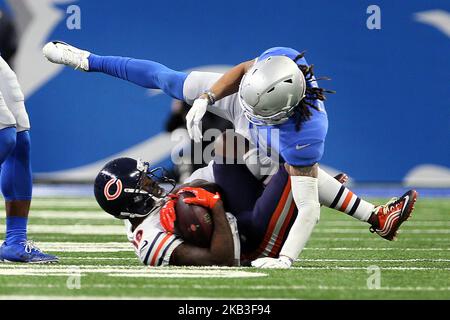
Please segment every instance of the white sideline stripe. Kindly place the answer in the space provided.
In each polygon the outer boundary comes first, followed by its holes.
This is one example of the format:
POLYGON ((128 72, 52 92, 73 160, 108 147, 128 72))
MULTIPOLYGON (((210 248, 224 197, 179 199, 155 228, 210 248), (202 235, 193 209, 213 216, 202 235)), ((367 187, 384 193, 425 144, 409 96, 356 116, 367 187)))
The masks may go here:
MULTIPOLYGON (((133 251, 132 245, 125 241, 123 242, 37 242, 38 247, 45 251, 74 252, 110 252, 133 251)), ((450 248, 446 247, 420 248, 408 248, 410 247, 403 248, 379 247, 381 248, 371 247, 307 247, 303 250, 322 251, 399 251, 397 250, 406 251, 450 251, 450 248)))
MULTIPOLYGON (((367 267, 338 266, 334 266, 312 267, 304 266, 302 267, 292 267, 289 269, 300 270, 367 270, 367 267)), ((380 270, 403 271, 420 271, 439 270, 443 271, 446 270, 450 270, 450 267, 441 267, 443 268, 437 267, 389 267, 383 266, 379 268, 381 269, 380 270)))
POLYGON ((112 216, 101 211, 53 211, 48 210, 44 211, 30 211, 30 218, 53 219, 57 220, 60 219, 66 219, 89 220, 109 220, 114 221, 112 216))
POLYGON ((352 248, 345 247, 329 248, 314 247, 312 248, 305 248, 305 250, 315 250, 320 251, 324 250, 337 251, 395 251, 399 250, 404 251, 450 251, 450 248, 372 248, 368 247, 352 248))
MULTIPOLYGON (((338 241, 359 241, 357 242, 366 241, 379 241, 380 239, 379 237, 375 237, 367 239, 368 238, 354 237, 317 237, 313 235, 311 239, 311 241, 325 241, 329 242, 338 241)), ((449 242, 450 240, 449 238, 430 237, 426 238, 422 238, 422 237, 418 239, 416 237, 412 238, 408 238, 408 234, 402 234, 400 239, 405 239, 417 241, 442 241, 449 242)))
MULTIPOLYGON (((406 225, 410 226, 419 227, 419 226, 436 227, 442 226, 442 227, 446 226, 450 226, 450 221, 448 220, 440 220, 426 221, 422 221, 408 220, 406 224, 406 225)), ((365 226, 365 225, 358 221, 322 221, 318 223, 318 226, 337 227, 358 227, 365 226)))
POLYGON ((297 262, 304 262, 302 261, 309 262, 450 262, 450 259, 306 259, 300 258, 302 259, 296 259, 297 262))
MULTIPOLYGON (((255 274, 260 274, 256 276, 267 276, 265 273, 242 271, 250 269, 244 267, 240 268, 234 267, 187 267, 183 268, 173 267, 146 267, 115 265, 105 265, 101 266, 95 265, 68 265, 64 266, 54 265, 21 265, 5 263, 0 263, 0 275, 38 275, 42 276, 53 275, 81 275, 84 273, 105 273, 112 276, 113 275, 128 277, 134 275, 137 277, 152 277, 160 274, 162 277, 180 275, 185 275, 186 277, 195 276, 202 276, 206 275, 218 277, 235 273, 241 277, 243 272, 247 274, 251 277, 255 274)), ((290 270, 367 270, 367 267, 355 266, 302 266, 298 267, 291 267, 290 270)), ((391 267, 383 266, 380 270, 405 271, 409 271, 450 270, 450 267, 403 267, 395 266, 391 267)))
MULTIPOLYGON (((359 228, 352 229, 332 228, 319 228, 321 227, 314 229, 314 233, 326 233, 349 234, 367 234, 367 231, 364 227, 363 229, 359 228)), ((399 230, 399 234, 450 234, 450 230, 448 229, 402 229, 404 230, 399 230)))
MULTIPOLYGON (((126 236, 126 231, 124 226, 118 225, 57 225, 46 225, 30 224, 28 227, 28 232, 38 234, 48 233, 53 234, 87 235, 121 235, 126 236)), ((0 230, 6 230, 5 225, 0 224, 0 230)))
POLYGON ((181 297, 150 296, 141 296, 143 295, 135 296, 98 296, 76 295, 72 296, 50 295, 0 295, 0 300, 181 300, 214 300, 218 299, 233 300, 242 300, 246 299, 257 300, 263 300, 267 298, 253 297, 234 297, 230 298, 224 297, 225 298, 197 297, 181 297))
POLYGON ((50 265, 40 267, 39 266, 12 268, 0 264, 0 275, 17 276, 82 276, 87 273, 101 273, 113 277, 125 277, 148 278, 242 278, 263 277, 268 275, 260 272, 253 272, 243 271, 239 269, 234 270, 230 269, 225 270, 215 269, 210 270, 204 269, 182 269, 131 267, 117 266, 106 266, 102 267, 90 266, 62 266, 53 267, 50 265))
MULTIPOLYGON (((297 259, 296 262, 450 262, 450 259, 297 259)), ((96 261, 97 260, 107 260, 130 261, 137 261, 137 258, 133 257, 80 257, 60 256, 61 259, 68 260, 88 260, 86 261, 92 260, 96 261)))
POLYGON ((107 242, 103 243, 89 242, 51 242, 53 243, 45 242, 40 242, 36 244, 41 250, 45 251, 68 252, 75 252, 90 253, 99 252, 103 253, 120 252, 134 252, 131 244, 125 241, 123 242, 107 242))
MULTIPOLYGON (((160 289, 189 289, 212 290, 235 290, 237 286, 231 285, 165 285, 143 284, 138 285, 130 284, 116 284, 112 285, 106 284, 88 284, 86 285, 82 285, 82 288, 114 289, 116 288, 131 289, 149 289, 153 288, 160 289)), ((334 290, 341 291, 356 290, 360 291, 371 290, 365 286, 359 287, 333 286, 326 286, 322 285, 316 286, 294 285, 251 285, 244 288, 247 290, 256 290, 254 291, 263 290, 334 290)), ((450 287, 391 287, 382 287, 375 290, 402 291, 450 291, 450 287)), ((67 288, 63 285, 40 285, 34 284, 21 283, 17 284, 7 284, 3 287, 16 288, 67 288)))
MULTIPOLYGON (((30 224, 28 228, 30 233, 43 234, 41 233, 52 234, 88 235, 125 235, 125 227, 118 225, 48 225, 30 224)), ((450 234, 450 230, 442 229, 408 229, 398 232, 402 234, 450 234)), ((350 234, 360 233, 363 234, 367 234, 367 230, 363 229, 317 229, 313 232, 317 234, 323 233, 350 234)), ((0 223, 0 230, 5 230, 5 225, 0 223)))

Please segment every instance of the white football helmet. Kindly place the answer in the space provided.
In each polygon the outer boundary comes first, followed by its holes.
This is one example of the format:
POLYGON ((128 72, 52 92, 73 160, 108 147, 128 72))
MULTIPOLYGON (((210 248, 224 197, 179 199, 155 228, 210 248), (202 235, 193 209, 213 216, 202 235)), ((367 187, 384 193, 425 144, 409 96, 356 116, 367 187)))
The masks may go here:
POLYGON ((241 81, 238 94, 240 103, 246 117, 250 122, 260 125, 271 125, 280 124, 286 121, 293 114, 294 109, 305 96, 306 88, 306 81, 303 74, 295 62, 286 56, 272 56, 257 62, 246 72, 241 81))

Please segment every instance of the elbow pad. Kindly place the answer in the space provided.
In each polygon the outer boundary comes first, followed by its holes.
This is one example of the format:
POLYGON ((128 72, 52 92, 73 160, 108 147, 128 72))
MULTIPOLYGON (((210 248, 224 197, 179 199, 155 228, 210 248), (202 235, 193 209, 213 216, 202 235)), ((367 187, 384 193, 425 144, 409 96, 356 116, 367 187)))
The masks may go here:
POLYGON ((281 250, 280 255, 286 256, 294 260, 296 259, 305 246, 314 228, 320 217, 320 205, 318 197, 318 179, 316 178, 303 176, 291 176, 292 194, 298 210, 298 215, 290 230, 287 238, 281 250))

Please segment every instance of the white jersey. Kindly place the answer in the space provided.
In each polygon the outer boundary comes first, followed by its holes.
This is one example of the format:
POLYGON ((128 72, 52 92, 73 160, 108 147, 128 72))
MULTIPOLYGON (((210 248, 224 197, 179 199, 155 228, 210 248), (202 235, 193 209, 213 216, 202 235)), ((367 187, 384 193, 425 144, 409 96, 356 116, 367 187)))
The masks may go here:
POLYGON ((175 234, 167 233, 160 223, 159 211, 146 217, 146 219, 133 231, 131 231, 131 223, 127 220, 125 220, 125 225, 127 229, 127 236, 134 248, 136 254, 141 262, 146 265, 153 266, 165 266, 169 265, 170 257, 174 249, 184 241, 175 234))
MULTIPOLYGON (((158 211, 147 216, 143 222, 132 232, 132 225, 128 220, 124 220, 128 239, 133 246, 137 256, 142 263, 149 266, 168 266, 170 263, 170 257, 174 250, 183 242, 182 238, 175 234, 169 233, 164 229, 160 222, 159 210, 158 211)), ((236 219, 232 214, 226 213, 233 236, 236 265, 239 265, 240 253, 240 243, 236 219)))
MULTIPOLYGON (((218 100, 214 105, 208 106, 208 111, 209 111, 228 120, 233 123, 236 132, 251 141, 253 140, 250 133, 249 126, 250 128, 249 122, 244 115, 243 111, 239 103, 238 94, 236 93, 218 100)), ((184 99, 188 104, 192 105, 195 99, 199 97, 203 93, 211 88, 213 85, 223 74, 219 73, 192 71, 187 77, 184 83, 183 90, 184 99)))
MULTIPOLYGON (((245 116, 239 102, 238 93, 234 93, 219 100, 214 105, 208 106, 208 111, 226 119, 233 123, 234 131, 244 137, 255 145, 258 144, 260 150, 256 155, 255 150, 249 152, 245 160, 247 165, 252 173, 259 179, 265 176, 269 176, 264 182, 266 185, 272 175, 277 172, 279 164, 277 155, 272 149, 272 158, 267 156, 263 152, 266 148, 267 144, 265 140, 267 136, 258 132, 255 127, 250 125, 250 123, 245 116), (267 169, 261 171, 256 163, 263 163, 267 169), (255 139, 259 140, 256 143, 255 139), (256 160, 257 156, 258 162, 256 160)), ((184 99, 188 104, 192 105, 195 99, 212 87, 223 74, 219 73, 193 71, 187 77, 184 83, 183 90, 184 99)), ((200 179, 212 182, 215 182, 214 176, 212 168, 213 161, 211 161, 208 166, 196 170, 184 183, 190 182, 196 179, 200 179)))

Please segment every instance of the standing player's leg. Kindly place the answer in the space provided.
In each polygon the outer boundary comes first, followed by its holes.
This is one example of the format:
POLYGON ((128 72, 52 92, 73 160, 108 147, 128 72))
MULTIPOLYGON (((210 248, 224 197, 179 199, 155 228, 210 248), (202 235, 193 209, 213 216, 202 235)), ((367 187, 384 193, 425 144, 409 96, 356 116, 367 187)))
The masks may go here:
POLYGON ((125 57, 109 56, 101 56, 93 54, 87 51, 76 48, 62 42, 55 41, 46 44, 43 49, 44 56, 50 61, 54 63, 67 65, 77 69, 90 72, 101 72, 133 83, 146 88, 163 90, 166 94, 176 99, 183 100, 183 85, 187 75, 186 73, 175 71, 159 63, 148 60, 142 60, 125 57))
POLYGON ((3 106, 0 106, 0 110, 4 111, 6 106, 17 123, 17 128, 7 128, 0 131, 9 130, 9 135, 14 134, 9 140, 14 140, 10 152, 4 157, 5 152, 0 151, 1 169, 1 189, 5 199, 6 217, 6 238, 0 249, 0 260, 5 260, 19 262, 45 262, 58 261, 55 256, 46 254, 42 252, 33 245, 33 243, 27 240, 27 227, 28 217, 32 195, 32 174, 30 160, 30 139, 29 132, 30 126, 28 116, 25 109, 24 102, 24 98, 15 74, 0 56, 0 90, 3 94, 4 99, 0 99, 1 104, 3 100, 3 106))

